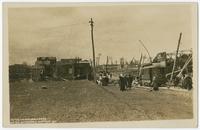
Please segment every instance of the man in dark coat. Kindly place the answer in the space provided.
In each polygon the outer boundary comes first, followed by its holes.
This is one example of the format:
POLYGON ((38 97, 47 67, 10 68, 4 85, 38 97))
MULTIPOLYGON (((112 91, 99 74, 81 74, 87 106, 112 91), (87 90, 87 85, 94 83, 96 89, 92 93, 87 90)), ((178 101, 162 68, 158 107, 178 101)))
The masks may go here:
POLYGON ((156 91, 160 90, 159 89, 158 77, 156 76, 154 76, 153 79, 152 84, 152 88, 153 86, 152 90, 156 91))
POLYGON ((121 74, 120 73, 119 80, 120 91, 122 91, 122 81, 123 75, 121 74))
POLYGON ((127 86, 127 80, 125 76, 123 74, 122 79, 122 85, 121 83, 122 87, 122 91, 125 91, 125 87, 127 86))
POLYGON ((125 82, 125 88, 128 88, 129 76, 127 75, 124 76, 125 82))
POLYGON ((123 74, 120 74, 119 79, 120 91, 125 91, 126 81, 126 80, 123 74))
POLYGON ((131 89, 133 78, 129 73, 127 81, 128 84, 127 86, 130 90, 131 89))

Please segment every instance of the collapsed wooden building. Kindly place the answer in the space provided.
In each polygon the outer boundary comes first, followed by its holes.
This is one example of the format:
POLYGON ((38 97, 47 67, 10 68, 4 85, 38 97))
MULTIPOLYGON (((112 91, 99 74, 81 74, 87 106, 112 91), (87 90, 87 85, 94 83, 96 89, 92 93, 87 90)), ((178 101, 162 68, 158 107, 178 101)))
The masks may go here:
MULTIPOLYGON (((168 81, 170 81, 170 77, 172 73, 173 64, 174 62, 174 58, 172 58, 172 56, 165 52, 160 52, 162 53, 158 53, 156 57, 154 59, 152 63, 143 64, 140 71, 141 84, 149 86, 150 82, 151 84, 153 80, 153 77, 159 77, 161 84, 165 84, 168 81)), ((193 74, 192 65, 192 54, 190 54, 180 53, 177 58, 177 65, 176 65, 173 77, 174 79, 178 76, 183 75, 183 73, 193 74)))
MULTIPOLYGON (((154 59, 152 63, 143 64, 140 69, 140 71, 141 71, 139 75, 141 76, 141 84, 148 85, 153 81, 153 77, 156 76, 165 77, 166 71, 166 52, 161 52, 163 53, 158 53, 156 57, 154 59)), ((165 82, 167 81, 162 81, 165 82)))

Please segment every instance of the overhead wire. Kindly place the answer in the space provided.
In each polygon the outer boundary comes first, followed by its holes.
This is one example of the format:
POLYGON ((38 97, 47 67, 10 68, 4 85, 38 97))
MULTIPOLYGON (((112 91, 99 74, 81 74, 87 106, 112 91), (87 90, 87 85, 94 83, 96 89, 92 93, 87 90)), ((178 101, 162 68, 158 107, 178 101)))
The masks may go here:
POLYGON ((89 23, 83 22, 81 23, 68 24, 62 25, 51 27, 42 28, 43 30, 47 30, 52 29, 50 30, 54 29, 57 29, 63 27, 68 27, 80 25, 87 24, 89 23))

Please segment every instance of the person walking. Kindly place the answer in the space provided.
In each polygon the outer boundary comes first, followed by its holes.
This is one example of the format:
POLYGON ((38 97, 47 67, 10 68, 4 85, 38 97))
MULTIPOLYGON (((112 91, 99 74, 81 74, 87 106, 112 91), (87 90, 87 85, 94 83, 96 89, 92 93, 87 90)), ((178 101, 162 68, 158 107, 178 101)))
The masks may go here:
POLYGON ((133 80, 133 78, 129 73, 128 77, 127 81, 128 79, 128 89, 131 89, 132 84, 133 80))

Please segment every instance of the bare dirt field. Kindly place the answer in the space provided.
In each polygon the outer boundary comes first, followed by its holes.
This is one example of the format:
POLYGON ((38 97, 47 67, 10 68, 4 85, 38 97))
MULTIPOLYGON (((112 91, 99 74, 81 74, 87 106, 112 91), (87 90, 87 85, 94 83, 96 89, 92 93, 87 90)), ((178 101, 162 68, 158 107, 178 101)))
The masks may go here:
POLYGON ((26 119, 34 119, 40 118, 45 119, 49 121, 56 122, 83 122, 106 121, 136 121, 143 120, 186 119, 190 119, 193 117, 192 98, 192 91, 177 91, 165 89, 161 89, 160 91, 153 91, 151 92, 144 88, 135 88, 122 92, 120 91, 118 86, 106 86, 102 87, 97 85, 90 81, 81 80, 79 81, 59 81, 37 82, 20 82, 10 83, 10 116, 11 120, 26 119))

